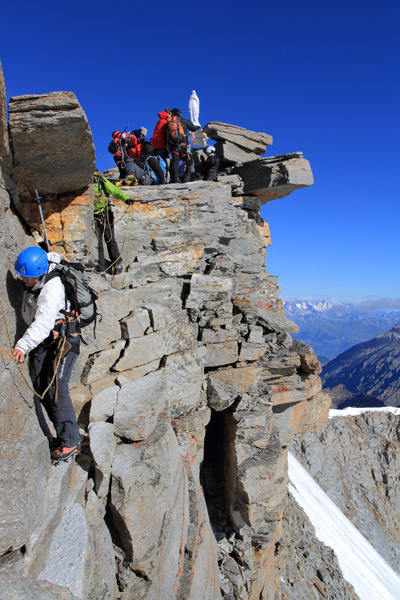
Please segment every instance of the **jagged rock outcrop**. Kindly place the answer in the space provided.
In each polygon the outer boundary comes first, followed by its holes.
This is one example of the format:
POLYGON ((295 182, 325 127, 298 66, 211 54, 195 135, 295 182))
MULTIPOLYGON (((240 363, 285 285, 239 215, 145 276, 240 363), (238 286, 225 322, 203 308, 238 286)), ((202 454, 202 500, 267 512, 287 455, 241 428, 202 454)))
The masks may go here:
POLYGON ((212 139, 218 142, 215 147, 218 155, 224 165, 232 165, 238 163, 243 163, 257 159, 265 153, 267 146, 272 145, 272 136, 264 133, 249 131, 244 128, 220 122, 209 122, 203 129, 204 133, 212 139))
POLYGON ((396 572, 400 573, 400 562, 398 550, 400 542, 399 494, 400 446, 400 416, 377 409, 354 416, 337 416, 330 418, 326 426, 317 434, 309 433, 295 438, 292 448, 297 458, 332 500, 377 550, 396 572))
MULTIPOLYGON (((48 449, 35 418, 30 392, 12 360, 2 319, 1 340, 3 366, 1 408, 2 444, 2 476, 9 492, 2 497, 1 525, 3 566, 11 573, 67 588, 80 600, 143 599, 217 600, 221 597, 244 600, 273 600, 279 579, 274 551, 281 534, 281 521, 287 481, 287 451, 295 433, 313 430, 324 423, 331 399, 321 391, 318 361, 309 346, 294 343, 290 335, 298 327, 284 316, 276 278, 265 271, 265 240, 270 237, 253 197, 241 195, 241 179, 232 174, 217 183, 197 182, 151 188, 125 188, 135 202, 129 207, 117 201, 114 211, 116 233, 126 271, 112 278, 92 274, 91 283, 98 293, 101 316, 94 339, 90 330, 83 333, 87 342, 74 369, 71 391, 85 440, 83 456, 75 462, 51 469, 48 459, 48 449), (69 569, 58 568, 60 552, 67 556, 69 569), (26 459, 26 443, 31 451, 26 459)), ((20 324, 17 316, 20 288, 10 271, 24 239, 18 218, 11 213, 9 195, 3 190, 1 209, 9 221, 1 230, 3 272, 9 269, 8 289, 3 288, 12 339, 20 324)), ((89 230, 73 246, 51 237, 51 246, 69 258, 86 258, 94 250, 89 230)), ((56 214, 68 230, 74 221, 62 221, 68 208, 61 204, 59 188, 47 199, 46 223, 56 214)), ((13 206, 23 213, 19 191, 9 187, 13 206)), ((90 211, 91 188, 80 194, 80 205, 90 211)), ((31 210, 25 220, 34 220, 31 210)))
POLYGON ((233 172, 239 174, 244 182, 244 194, 248 194, 256 197, 260 205, 265 204, 272 200, 285 197, 297 189, 303 188, 313 184, 313 177, 309 162, 304 158, 302 153, 299 152, 282 156, 269 157, 250 162, 234 167, 233 172))

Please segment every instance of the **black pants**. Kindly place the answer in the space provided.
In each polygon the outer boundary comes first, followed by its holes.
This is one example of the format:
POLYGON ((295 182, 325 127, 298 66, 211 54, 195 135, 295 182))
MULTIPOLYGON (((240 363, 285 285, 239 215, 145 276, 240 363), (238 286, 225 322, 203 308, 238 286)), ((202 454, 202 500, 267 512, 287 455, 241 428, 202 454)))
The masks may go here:
MULTIPOLYGON (((80 444, 81 440, 77 423, 68 387, 73 367, 79 354, 70 350, 59 363, 56 376, 52 384, 42 401, 38 396, 34 396, 35 409, 41 428, 51 444, 53 438, 42 411, 42 403, 55 428, 58 440, 62 446, 71 447, 80 444)), ((34 375, 34 386, 38 393, 42 395, 52 379, 54 372, 54 364, 56 356, 56 346, 47 349, 40 344, 31 354, 31 364, 34 375)), ((71 343, 76 345, 76 339, 71 343)))
POLYGON ((171 162, 170 166, 171 178, 171 183, 175 183, 188 182, 191 180, 191 175, 193 163, 193 160, 191 156, 187 151, 187 147, 185 144, 181 144, 179 149, 171 151, 171 162), (185 166, 185 172, 182 181, 179 174, 179 161, 182 160, 185 166))
POLYGON ((98 270, 103 271, 106 269, 104 251, 103 238, 107 245, 108 252, 111 263, 115 265, 121 261, 120 254, 114 233, 114 217, 111 209, 105 209, 102 214, 94 216, 95 229, 98 242, 98 270))

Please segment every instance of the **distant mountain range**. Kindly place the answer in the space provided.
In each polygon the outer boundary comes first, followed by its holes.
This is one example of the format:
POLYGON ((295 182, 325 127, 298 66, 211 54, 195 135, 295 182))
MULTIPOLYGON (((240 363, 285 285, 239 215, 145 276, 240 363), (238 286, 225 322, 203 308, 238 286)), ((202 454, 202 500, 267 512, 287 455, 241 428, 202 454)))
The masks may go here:
POLYGON ((347 350, 325 365, 322 372, 321 377, 325 388, 334 388, 341 385, 354 394, 362 394, 372 396, 388 405, 400 406, 400 325, 396 325, 391 330, 368 341, 358 344, 347 350))
POLYGON ((284 303, 286 316, 296 322, 300 329, 295 338, 310 345, 316 353, 322 364, 324 364, 354 345, 368 340, 386 332, 394 326, 400 323, 400 300, 385 299, 358 303, 352 303, 336 302, 329 300, 301 299, 291 299, 284 303))

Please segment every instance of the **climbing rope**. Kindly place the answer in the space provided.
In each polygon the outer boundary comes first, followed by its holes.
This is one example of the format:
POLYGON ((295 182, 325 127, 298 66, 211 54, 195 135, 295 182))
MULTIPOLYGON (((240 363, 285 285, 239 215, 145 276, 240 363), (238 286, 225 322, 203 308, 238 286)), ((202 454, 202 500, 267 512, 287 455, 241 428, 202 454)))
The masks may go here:
POLYGON ((20 363, 15 360, 12 353, 13 347, 10 331, 7 318, 6 313, 3 302, 0 295, 0 304, 6 328, 8 339, 9 344, 11 352, 11 358, 15 363, 20 374, 22 378, 31 392, 42 400, 43 400, 53 383, 57 373, 58 368, 63 356, 63 353, 66 341, 66 336, 63 337, 63 341, 61 347, 58 352, 59 354, 55 368, 53 376, 49 384, 46 388, 43 394, 39 394, 32 386, 25 375, 22 370, 21 365, 23 366, 28 376, 29 376, 29 371, 25 363, 20 363))

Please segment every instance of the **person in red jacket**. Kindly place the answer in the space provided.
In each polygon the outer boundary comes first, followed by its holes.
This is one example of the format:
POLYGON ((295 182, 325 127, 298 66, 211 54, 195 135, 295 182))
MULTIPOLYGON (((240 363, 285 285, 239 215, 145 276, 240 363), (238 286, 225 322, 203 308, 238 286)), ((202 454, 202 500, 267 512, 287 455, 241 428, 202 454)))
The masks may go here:
POLYGON ((165 160, 167 160, 169 153, 167 147, 166 135, 166 131, 167 123, 171 114, 171 110, 167 108, 158 114, 159 120, 156 125, 154 130, 152 139, 153 153, 154 156, 161 156, 165 160))
POLYGON ((126 178, 126 164, 127 160, 136 158, 138 141, 137 138, 133 132, 126 132, 114 131, 112 134, 112 141, 108 146, 109 151, 113 153, 113 158, 119 170, 121 179, 126 178))

